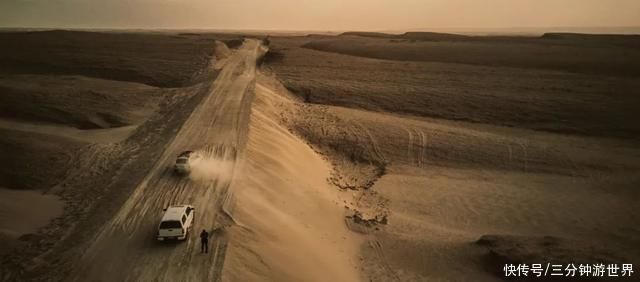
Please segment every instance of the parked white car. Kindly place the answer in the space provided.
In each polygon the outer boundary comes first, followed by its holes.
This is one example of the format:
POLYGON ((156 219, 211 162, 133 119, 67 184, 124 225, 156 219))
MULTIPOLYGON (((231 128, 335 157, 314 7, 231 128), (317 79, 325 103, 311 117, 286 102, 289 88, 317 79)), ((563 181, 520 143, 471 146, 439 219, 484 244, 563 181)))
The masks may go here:
POLYGON ((202 156, 196 152, 190 151, 183 151, 178 157, 175 164, 174 169, 176 173, 183 175, 190 174, 192 167, 202 160, 202 156))
POLYGON ((161 241, 170 240, 184 240, 187 238, 188 234, 192 227, 194 219, 195 208, 190 205, 175 205, 164 209, 164 214, 158 228, 157 236, 157 240, 161 241))

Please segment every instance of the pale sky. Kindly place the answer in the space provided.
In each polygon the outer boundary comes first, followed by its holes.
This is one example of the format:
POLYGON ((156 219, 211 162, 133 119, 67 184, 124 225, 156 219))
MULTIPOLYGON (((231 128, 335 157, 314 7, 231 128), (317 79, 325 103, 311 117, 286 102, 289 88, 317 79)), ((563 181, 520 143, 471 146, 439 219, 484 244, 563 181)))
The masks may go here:
POLYGON ((559 27, 585 27, 640 26, 640 0, 343 0, 139 0, 0 0, 0 27, 108 28, 179 28, 311 30, 383 30, 462 28, 559 27))

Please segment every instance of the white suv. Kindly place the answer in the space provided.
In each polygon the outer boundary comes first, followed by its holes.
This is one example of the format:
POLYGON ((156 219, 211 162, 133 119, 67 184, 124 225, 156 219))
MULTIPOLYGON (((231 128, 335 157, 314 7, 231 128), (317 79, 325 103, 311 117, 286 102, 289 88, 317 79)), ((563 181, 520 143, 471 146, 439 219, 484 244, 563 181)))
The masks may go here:
POLYGON ((175 205, 164 209, 165 212, 159 225, 157 235, 157 240, 161 241, 170 240, 185 240, 193 224, 194 218, 194 207, 190 205, 175 205))

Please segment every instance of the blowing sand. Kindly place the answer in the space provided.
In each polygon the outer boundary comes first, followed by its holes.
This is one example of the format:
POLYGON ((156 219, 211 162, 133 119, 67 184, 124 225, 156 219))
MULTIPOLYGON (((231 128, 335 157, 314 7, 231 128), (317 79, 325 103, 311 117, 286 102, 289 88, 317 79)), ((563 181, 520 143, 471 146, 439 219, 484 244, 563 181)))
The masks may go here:
POLYGON ((360 281, 357 252, 362 239, 359 235, 349 231, 344 224, 344 205, 339 192, 327 182, 331 167, 304 142, 290 133, 278 121, 278 106, 290 103, 287 99, 272 92, 258 82, 250 124, 250 131, 243 169, 233 187, 237 201, 234 216, 238 224, 230 229, 230 243, 223 276, 227 281, 360 281))

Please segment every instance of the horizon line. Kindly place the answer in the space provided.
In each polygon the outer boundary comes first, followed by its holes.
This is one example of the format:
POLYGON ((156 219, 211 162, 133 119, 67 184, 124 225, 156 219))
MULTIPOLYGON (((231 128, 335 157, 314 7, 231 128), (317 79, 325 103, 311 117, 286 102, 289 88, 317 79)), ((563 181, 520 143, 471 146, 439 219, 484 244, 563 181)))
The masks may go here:
POLYGON ((515 32, 540 32, 546 30, 543 32, 556 32, 552 29, 573 29, 577 30, 594 29, 598 30, 631 29, 638 29, 633 32, 640 33, 640 25, 636 26, 525 26, 503 27, 438 27, 424 28, 420 27, 412 28, 386 29, 290 29, 268 28, 231 28, 209 27, 92 27, 70 26, 14 26, 8 25, 6 26, 0 25, 0 30, 14 29, 35 30, 100 30, 123 31, 130 30, 153 31, 185 31, 192 30, 226 32, 297 32, 301 33, 308 32, 336 33, 345 32, 379 32, 383 33, 412 32, 420 31, 424 32, 433 31, 443 31, 447 30, 465 32, 481 32, 479 31, 492 32, 508 31, 515 32))

